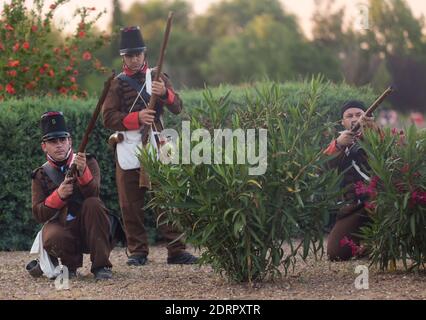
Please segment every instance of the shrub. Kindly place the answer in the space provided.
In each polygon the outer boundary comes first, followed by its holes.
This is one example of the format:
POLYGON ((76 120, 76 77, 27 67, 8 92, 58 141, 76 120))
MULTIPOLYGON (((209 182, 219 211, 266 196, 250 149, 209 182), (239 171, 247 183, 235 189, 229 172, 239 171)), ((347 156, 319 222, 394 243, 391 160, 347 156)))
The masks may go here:
POLYGON ((372 189, 373 197, 367 205, 371 214, 372 220, 371 224, 363 229, 363 234, 366 246, 369 250, 372 264, 378 265, 382 269, 394 267, 397 260, 402 260, 405 269, 425 267, 426 258, 426 131, 419 131, 413 126, 406 132, 388 129, 383 139, 371 132, 366 134, 366 138, 362 145, 367 153, 372 173, 376 178, 372 189))
MULTIPOLYGON (((216 129, 230 128, 235 129, 263 128, 268 130, 267 149, 267 171, 262 175, 253 176, 249 174, 251 165, 247 164, 182 164, 181 156, 178 164, 164 164, 149 155, 149 149, 141 150, 140 158, 155 185, 149 206, 163 211, 173 223, 185 233, 188 241, 197 247, 205 248, 201 261, 211 264, 217 272, 225 273, 228 279, 240 282, 261 280, 280 273, 279 267, 283 264, 285 272, 295 264, 298 252, 305 260, 311 248, 315 254, 322 254, 323 227, 328 221, 329 209, 333 207, 339 191, 339 179, 336 172, 323 172, 322 165, 326 159, 320 156, 323 147, 333 130, 335 124, 329 121, 331 105, 319 109, 319 99, 331 86, 316 79, 304 84, 309 90, 299 93, 297 101, 293 102, 284 88, 276 84, 264 84, 247 91, 244 99, 237 105, 233 104, 229 94, 218 98, 208 91, 203 94, 206 107, 193 110, 191 120, 191 130, 204 128, 211 133, 216 129), (292 239, 296 234, 301 238, 295 246, 292 239), (288 250, 283 249, 284 244, 288 244, 288 250)), ((230 153, 222 158, 237 159, 238 147, 234 142, 230 153)), ((182 131, 176 148, 181 149, 186 142, 182 131)), ((204 144, 214 150, 215 140, 203 140, 204 144)), ((192 149, 199 144, 191 138, 192 149)))

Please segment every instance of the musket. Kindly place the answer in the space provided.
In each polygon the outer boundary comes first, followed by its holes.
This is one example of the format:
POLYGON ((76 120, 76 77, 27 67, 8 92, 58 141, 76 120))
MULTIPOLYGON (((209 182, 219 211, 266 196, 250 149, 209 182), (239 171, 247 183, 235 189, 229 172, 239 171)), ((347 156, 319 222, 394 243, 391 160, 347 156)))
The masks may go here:
MULTIPOLYGON (((167 47, 172 21, 173 16, 173 12, 169 12, 167 23, 163 40, 158 61, 156 67, 156 72, 153 81, 159 81, 161 73, 164 60, 165 52, 167 47)), ((144 148, 147 144, 149 139, 149 135, 152 125, 145 125, 142 130, 142 140, 144 148)), ((149 101, 148 105, 148 109, 154 110, 157 101, 158 95, 152 94, 149 101)))
MULTIPOLYGON (((395 89, 391 86, 389 87, 388 87, 382 95, 378 98, 373 103, 367 110, 365 113, 366 118, 367 117, 371 117, 373 113, 383 102, 394 90, 395 89)), ((361 125, 360 121, 358 121, 351 130, 354 134, 355 133, 360 129, 361 125)))
MULTIPOLYGON (((89 140, 89 137, 95 126, 98 117, 107 95, 111 85, 112 80, 115 78, 115 73, 113 70, 111 75, 104 83, 104 87, 95 109, 92 115, 92 117, 85 131, 84 135, 80 144, 78 148, 78 153, 84 153, 89 140)), ((66 178, 71 178, 75 179, 77 172, 77 167, 74 162, 69 169, 66 174, 66 178)), ((66 205, 61 213, 62 218, 66 212, 66 205)))
MULTIPOLYGON (((173 11, 170 11, 168 16, 167 23, 161 47, 160 54, 156 67, 156 72, 153 81, 159 81, 161 74, 165 53, 167 46, 169 38, 171 27, 173 15, 173 11)), ((142 165, 140 170, 140 174, 139 187, 145 187, 150 188, 151 184, 148 175, 142 165)), ((152 125, 144 125, 141 131, 142 141, 143 147, 146 147, 148 143, 151 129, 152 129, 152 125)), ((156 94, 152 94, 149 101, 147 108, 154 111, 158 97, 156 94)), ((164 128, 155 128, 160 131, 164 128)))

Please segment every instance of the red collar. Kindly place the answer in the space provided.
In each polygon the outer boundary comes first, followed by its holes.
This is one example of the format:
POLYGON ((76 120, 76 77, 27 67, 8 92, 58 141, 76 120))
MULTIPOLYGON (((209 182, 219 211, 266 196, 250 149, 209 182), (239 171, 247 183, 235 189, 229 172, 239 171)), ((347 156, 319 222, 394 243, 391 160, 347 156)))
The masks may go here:
MULTIPOLYGON (((54 159, 47 155, 47 159, 50 165, 55 168, 57 169, 61 169, 61 168, 57 162, 53 160, 54 159)), ((71 152, 70 157, 69 155, 67 162, 66 160, 66 164, 61 167, 65 167, 64 166, 69 168, 74 158, 74 154, 75 153, 71 152)))
POLYGON ((123 64, 123 72, 128 76, 132 76, 138 73, 140 73, 145 74, 147 69, 148 69, 148 63, 145 61, 143 65, 139 70, 135 72, 129 69, 129 67, 125 64, 123 64))

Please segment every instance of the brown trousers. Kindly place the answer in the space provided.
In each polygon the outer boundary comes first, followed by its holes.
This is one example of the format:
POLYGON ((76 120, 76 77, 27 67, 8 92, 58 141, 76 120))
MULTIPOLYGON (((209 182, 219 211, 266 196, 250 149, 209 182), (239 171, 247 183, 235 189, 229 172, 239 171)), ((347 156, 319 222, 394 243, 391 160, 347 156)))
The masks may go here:
POLYGON ((92 262, 91 271, 100 267, 112 267, 109 257, 112 247, 110 239, 110 223, 106 208, 100 199, 96 197, 91 197, 84 200, 79 214, 78 212, 75 219, 65 223, 65 226, 58 221, 54 220, 47 223, 43 228, 42 238, 45 250, 52 256, 61 259, 62 264, 66 265, 71 270, 75 270, 82 266, 83 258, 83 253, 88 253, 92 262))
POLYGON ((360 232, 360 228, 366 225, 369 220, 366 212, 363 209, 340 218, 337 218, 336 224, 331 231, 328 237, 327 242, 327 254, 331 261, 343 261, 348 260, 352 258, 352 248, 348 245, 341 245, 340 241, 346 237, 354 242, 358 247, 360 244, 360 238, 356 234, 360 232))
MULTIPOLYGON (((119 198, 119 202, 122 214, 124 226, 127 242, 128 250, 131 255, 148 255, 149 251, 147 233, 144 224, 144 212, 143 208, 145 204, 145 196, 146 188, 139 188, 139 169, 131 170, 124 170, 120 168, 118 162, 116 162, 116 180, 119 198)), ((185 247, 184 243, 180 240, 174 241, 182 234, 174 230, 170 225, 162 223, 160 216, 158 229, 163 237, 167 242, 168 257, 172 257, 184 251, 185 247)))

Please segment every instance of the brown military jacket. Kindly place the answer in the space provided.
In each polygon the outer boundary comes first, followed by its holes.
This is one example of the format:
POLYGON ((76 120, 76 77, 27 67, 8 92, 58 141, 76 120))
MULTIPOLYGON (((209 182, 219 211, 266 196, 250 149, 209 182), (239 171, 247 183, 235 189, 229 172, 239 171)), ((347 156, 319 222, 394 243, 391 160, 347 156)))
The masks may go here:
MULTIPOLYGON (((131 112, 129 112, 138 93, 125 81, 115 77, 112 83, 102 108, 103 120, 104 126, 109 129, 116 131, 137 130, 141 127, 138 117, 138 112, 146 107, 142 99, 138 99, 131 112)), ((155 123, 158 129, 162 127, 162 121, 163 107, 166 106, 173 114, 178 114, 182 111, 183 105, 182 101, 177 93, 175 92, 171 83, 167 76, 161 75, 167 89, 166 95, 157 100, 156 109, 155 123)), ((141 85, 145 83, 145 71, 129 76, 137 81, 141 85)), ((155 72, 155 67, 152 71, 152 78, 154 78, 155 72)), ((149 100, 144 102, 148 105, 149 100)))
MULTIPOLYGON (((32 176, 32 213, 37 222, 44 223, 53 218, 63 207, 67 206, 67 210, 65 214, 71 213, 74 215, 79 215, 81 208, 81 201, 90 197, 99 197, 100 189, 100 173, 99 166, 95 158, 91 156, 87 156, 87 165, 83 175, 77 178, 74 184, 74 192, 70 200, 66 201, 62 200, 57 192, 58 187, 49 177, 42 166, 33 171, 32 176)), ((60 170, 53 163, 49 162, 56 170, 60 170)), ((67 217, 57 217, 63 219, 67 217)), ((72 160, 70 158, 69 164, 72 160)))

